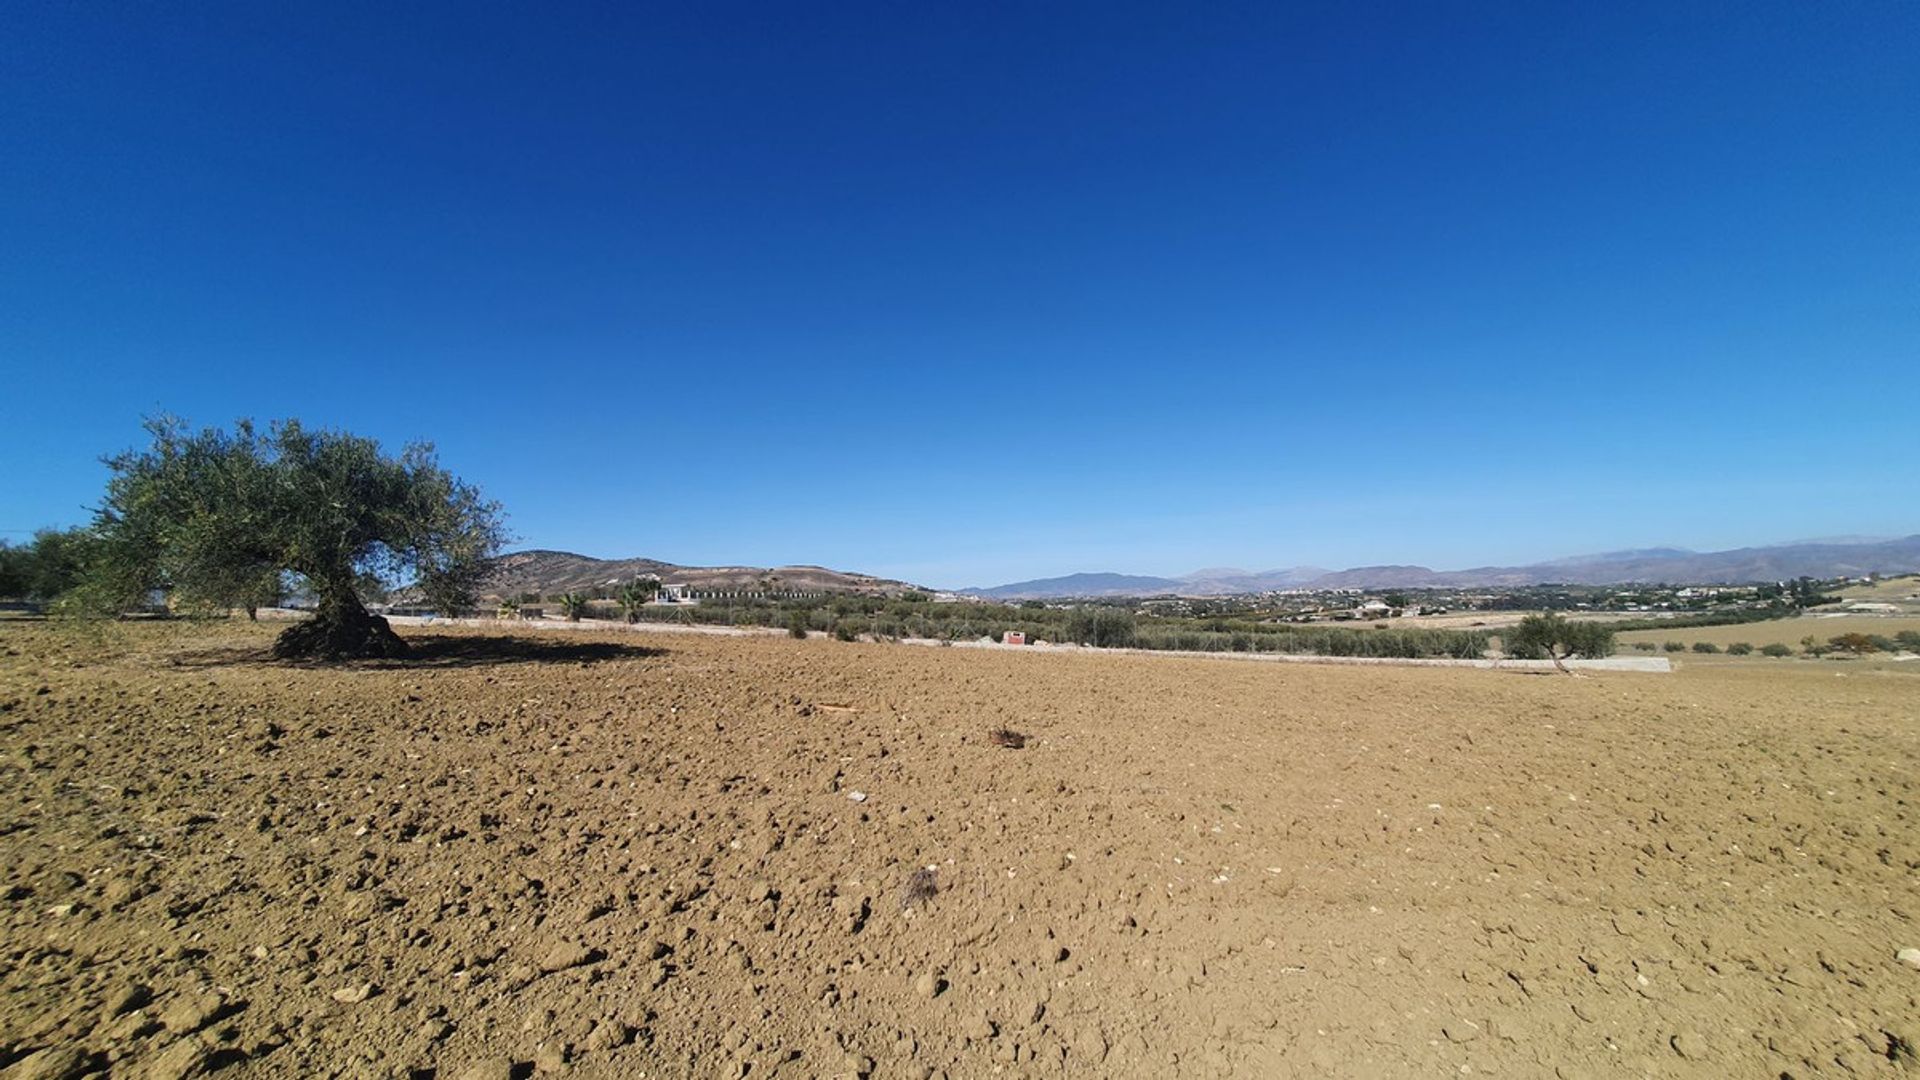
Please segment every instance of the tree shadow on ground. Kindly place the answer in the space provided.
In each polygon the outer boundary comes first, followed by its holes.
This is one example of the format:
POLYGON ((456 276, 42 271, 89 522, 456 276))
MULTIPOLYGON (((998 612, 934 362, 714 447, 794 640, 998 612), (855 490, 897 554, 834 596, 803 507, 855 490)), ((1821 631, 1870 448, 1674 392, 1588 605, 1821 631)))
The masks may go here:
POLYGON ((257 664, 278 667, 367 670, 448 669, 528 663, 555 664, 589 664, 608 661, 657 658, 668 654, 666 649, 605 641, 560 641, 520 635, 454 635, 402 634, 410 650, 405 657, 338 661, 273 659, 266 649, 246 647, 225 647, 177 653, 167 659, 173 666, 204 667, 257 664))
POLYGON ((409 655, 395 660, 365 662, 372 665, 404 667, 457 667, 512 663, 591 663, 616 660, 652 658, 667 655, 666 649, 616 642, 594 641, 561 641, 521 635, 403 635, 409 646, 409 655))

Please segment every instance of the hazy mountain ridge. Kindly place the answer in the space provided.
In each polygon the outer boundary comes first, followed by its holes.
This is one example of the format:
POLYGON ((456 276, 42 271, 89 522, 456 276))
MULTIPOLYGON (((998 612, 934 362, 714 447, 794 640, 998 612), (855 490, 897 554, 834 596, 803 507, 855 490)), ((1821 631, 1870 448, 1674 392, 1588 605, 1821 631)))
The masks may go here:
POLYGON ((1665 546, 1570 557, 1514 567, 1487 566, 1442 572, 1418 565, 1376 565, 1334 571, 1300 568, 1252 574, 1232 568, 1210 568, 1179 578, 1110 574, 1078 574, 961 591, 993 600, 1171 594, 1201 596, 1295 588, 1333 589, 1337 588, 1510 587, 1546 584, 1616 585, 1633 583, 1744 584, 1809 576, 1818 578, 1920 572, 1920 535, 1866 543, 1812 542, 1700 552, 1665 546))

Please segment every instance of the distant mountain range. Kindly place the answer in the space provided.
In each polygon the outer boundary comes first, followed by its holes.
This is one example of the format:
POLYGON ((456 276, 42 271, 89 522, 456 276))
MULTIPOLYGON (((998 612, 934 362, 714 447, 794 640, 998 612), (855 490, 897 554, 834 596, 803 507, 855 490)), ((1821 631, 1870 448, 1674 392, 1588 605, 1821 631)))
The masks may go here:
POLYGON ((1899 539, 1866 541, 1819 541, 1701 553, 1679 548, 1647 548, 1573 557, 1516 567, 1482 567, 1444 572, 1417 565, 1366 566, 1337 571, 1309 567, 1253 572, 1230 568, 1210 568, 1177 578, 1103 573, 1084 573, 961 591, 967 594, 997 600, 1163 595, 1208 596, 1302 588, 1465 588, 1559 584, 1603 585, 1636 583, 1735 584, 1775 581, 1804 576, 1820 578, 1920 572, 1920 534, 1899 539))
POLYGON ((892 594, 917 588, 905 582, 807 565, 766 568, 737 566, 691 567, 645 558, 609 560, 552 550, 530 550, 499 555, 481 592, 484 599, 495 599, 527 593, 546 595, 620 585, 642 577, 655 577, 665 583, 686 584, 697 590, 784 591, 796 590, 851 593, 892 594))

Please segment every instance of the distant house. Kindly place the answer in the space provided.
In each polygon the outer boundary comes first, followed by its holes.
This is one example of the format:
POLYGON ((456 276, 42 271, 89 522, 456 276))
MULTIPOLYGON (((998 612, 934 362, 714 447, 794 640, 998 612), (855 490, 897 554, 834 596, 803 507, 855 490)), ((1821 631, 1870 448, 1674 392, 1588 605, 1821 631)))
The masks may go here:
POLYGON ((1003 643, 1010 645, 1026 645, 1026 639, 1024 632, 1018 631, 1007 631, 1003 636, 1003 643))
POLYGON ((1899 614, 1901 609, 1896 604, 1881 602, 1854 601, 1848 604, 1846 609, 1850 612, 1872 614, 1899 614))
POLYGON ((1358 614, 1364 617, 1369 616, 1385 616, 1392 611, 1391 606, 1380 600, 1369 600, 1359 605, 1356 610, 1358 614))
POLYGON ((655 601, 663 603, 684 603, 691 602, 690 585, 683 583, 661 583, 658 588, 655 601))

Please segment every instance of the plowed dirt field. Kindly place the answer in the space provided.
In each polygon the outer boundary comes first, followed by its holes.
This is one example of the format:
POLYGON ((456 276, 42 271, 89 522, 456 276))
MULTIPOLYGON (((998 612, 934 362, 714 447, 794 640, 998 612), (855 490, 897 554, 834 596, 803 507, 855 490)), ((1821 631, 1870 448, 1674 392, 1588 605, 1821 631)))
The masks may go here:
POLYGON ((1558 676, 908 647, 760 637, 407 631, 416 660, 318 668, 267 662, 268 625, 121 625, 94 632, 19 621, 0 626, 0 1063, 11 1076, 435 1077, 1102 1076, 1908 1076, 1920 1074, 1920 971, 1895 955, 1920 943, 1920 673, 1834 669, 1836 665, 1698 665, 1671 675, 1558 676), (1001 727, 1028 736, 1017 750, 990 737, 1001 727))

